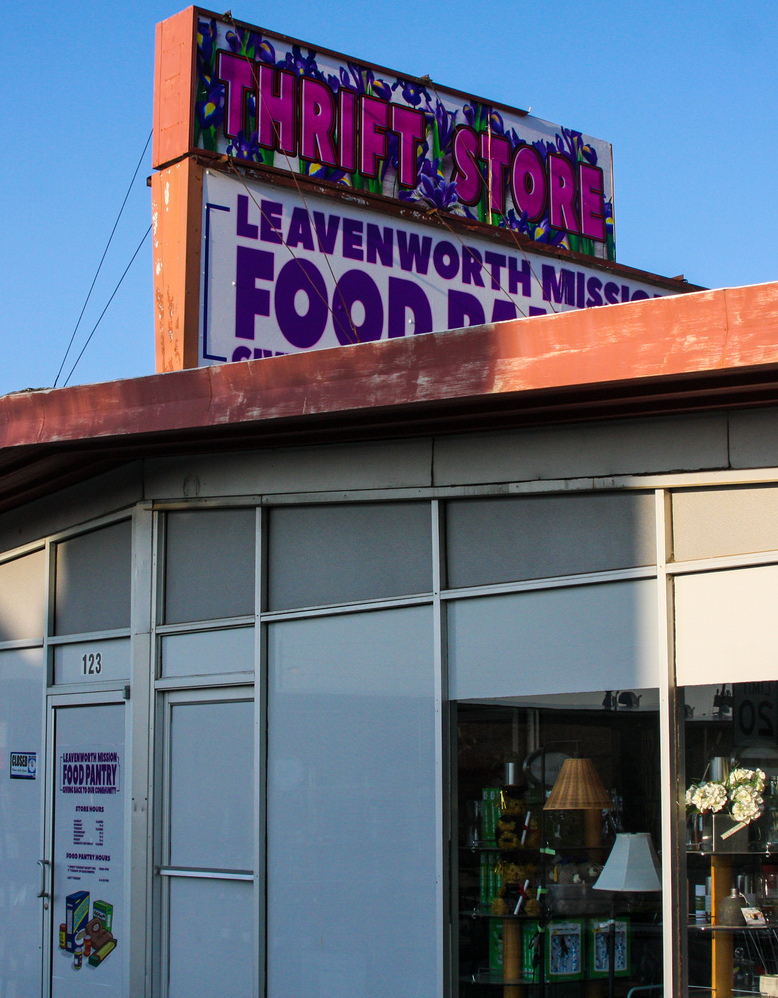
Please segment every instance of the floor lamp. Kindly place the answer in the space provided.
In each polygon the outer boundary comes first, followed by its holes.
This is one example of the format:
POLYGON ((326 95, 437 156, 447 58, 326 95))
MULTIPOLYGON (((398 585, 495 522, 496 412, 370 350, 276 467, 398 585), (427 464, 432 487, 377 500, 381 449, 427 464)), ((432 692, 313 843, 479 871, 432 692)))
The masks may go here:
MULTIPOLYGON (((599 877, 593 886, 594 890, 610 891, 614 893, 641 892, 656 892, 661 890, 659 862, 649 832, 619 833, 606 863, 599 877)), ((611 905, 611 913, 608 925, 608 997, 613 998, 615 979, 615 896, 611 905)))

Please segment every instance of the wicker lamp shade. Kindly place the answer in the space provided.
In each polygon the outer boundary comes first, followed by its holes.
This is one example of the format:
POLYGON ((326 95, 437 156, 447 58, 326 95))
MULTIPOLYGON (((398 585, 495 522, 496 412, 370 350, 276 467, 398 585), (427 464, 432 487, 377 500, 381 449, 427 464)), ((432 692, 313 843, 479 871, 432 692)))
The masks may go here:
POLYGON ((569 758, 563 762, 559 775, 544 806, 544 810, 581 810, 594 809, 601 810, 613 808, 613 803, 600 778, 591 759, 585 758, 569 758))

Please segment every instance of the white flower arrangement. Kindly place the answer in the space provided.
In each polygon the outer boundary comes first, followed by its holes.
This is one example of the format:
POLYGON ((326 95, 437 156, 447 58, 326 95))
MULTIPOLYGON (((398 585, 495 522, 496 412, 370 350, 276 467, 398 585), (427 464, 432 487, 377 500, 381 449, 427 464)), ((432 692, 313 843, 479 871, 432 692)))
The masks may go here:
POLYGON ((761 769, 752 770, 744 768, 737 768, 732 771, 724 781, 708 781, 690 786, 686 792, 686 805, 699 813, 729 813, 738 823, 747 824, 759 817, 764 809, 764 802, 761 794, 765 787, 765 774, 761 769))

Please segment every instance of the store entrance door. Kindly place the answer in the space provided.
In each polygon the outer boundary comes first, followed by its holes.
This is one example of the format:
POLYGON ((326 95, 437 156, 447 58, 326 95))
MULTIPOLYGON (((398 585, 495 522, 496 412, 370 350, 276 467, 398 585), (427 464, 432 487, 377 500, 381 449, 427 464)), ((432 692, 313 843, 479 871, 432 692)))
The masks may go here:
POLYGON ((49 721, 49 787, 50 899, 46 950, 49 956, 48 988, 43 991, 50 998, 124 998, 128 993, 127 900, 128 896, 127 843, 129 784, 129 767, 125 749, 125 704, 116 694, 51 698, 49 721))

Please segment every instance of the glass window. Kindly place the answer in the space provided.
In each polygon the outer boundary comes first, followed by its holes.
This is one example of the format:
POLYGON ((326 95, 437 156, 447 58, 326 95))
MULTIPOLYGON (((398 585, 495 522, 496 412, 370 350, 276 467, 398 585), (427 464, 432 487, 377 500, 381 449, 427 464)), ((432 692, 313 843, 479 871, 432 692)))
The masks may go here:
POLYGON ((717 994, 760 993, 760 975, 778 976, 778 863, 778 683, 774 680, 685 686, 683 690, 686 809, 686 896, 681 899, 688 919, 688 989, 717 994))
POLYGON ((166 524, 165 624, 248 615, 254 612, 255 544, 255 511, 251 509, 199 510, 168 513, 166 524))
POLYGON ((206 996, 228 995, 232 998, 255 998, 257 992, 253 983, 255 959, 253 942, 254 938, 255 907, 253 885, 247 882, 209 879, 191 879, 174 877, 170 882, 169 908, 170 912, 168 998, 192 998, 199 995, 206 996))
POLYGON ((312 994, 354 998, 425 998, 441 993, 436 971, 442 927, 437 923, 435 893, 437 861, 440 846, 436 829, 436 770, 432 611, 428 606, 285 622, 271 625, 268 636, 268 703, 267 874, 268 947, 267 992, 269 998, 309 998, 312 994))
POLYGON ((169 864, 175 867, 200 867, 233 870, 252 870, 254 865, 254 798, 253 701, 235 701, 196 703, 181 702, 173 704, 170 725, 170 773, 169 864))
POLYGON ((617 995, 643 984, 662 984, 661 873, 656 847, 660 840, 661 800, 657 690, 627 689, 457 705, 457 797, 455 833, 457 844, 459 994, 464 998, 488 998, 501 985, 504 995, 518 995, 529 985, 551 986, 549 993, 582 996, 605 993, 611 968, 617 995))
POLYGON ((222 630, 199 631, 186 634, 171 634, 163 637, 161 643, 161 671, 163 678, 178 676, 200 676, 254 671, 254 627, 243 627, 222 630))
POLYGON ((451 501, 446 506, 448 587, 453 588, 604 571, 655 564, 654 497, 647 493, 624 492, 535 497, 513 497, 451 501))
POLYGON ((432 587, 431 549, 431 520, 429 503, 386 503, 274 508, 269 513, 269 609, 274 610, 375 599, 430 591, 432 587))
POLYGON ((132 525, 129 519, 58 543, 56 552, 55 631, 57 635, 126 628, 130 627, 131 611, 131 575, 132 525))
POLYGON ((25 556, 0 564, 0 642, 29 639, 41 641, 44 637, 46 604, 46 553, 42 550, 25 556))

